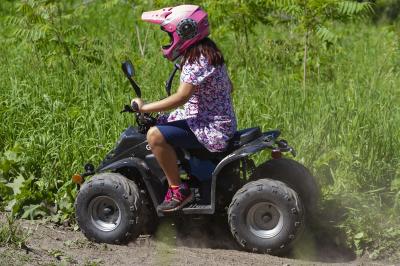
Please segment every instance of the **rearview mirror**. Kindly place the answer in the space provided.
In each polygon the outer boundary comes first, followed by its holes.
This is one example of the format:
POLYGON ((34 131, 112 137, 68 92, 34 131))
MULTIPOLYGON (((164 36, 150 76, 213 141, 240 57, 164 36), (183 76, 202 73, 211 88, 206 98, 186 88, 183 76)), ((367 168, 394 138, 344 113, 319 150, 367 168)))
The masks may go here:
POLYGON ((128 78, 132 78, 135 74, 134 68, 130 60, 128 60, 123 63, 122 64, 122 69, 125 74, 128 78))
POLYGON ((128 79, 134 90, 138 98, 139 97, 140 99, 141 95, 141 91, 140 88, 133 79, 133 77, 135 74, 134 68, 130 60, 128 60, 122 63, 122 69, 124 73, 128 79))

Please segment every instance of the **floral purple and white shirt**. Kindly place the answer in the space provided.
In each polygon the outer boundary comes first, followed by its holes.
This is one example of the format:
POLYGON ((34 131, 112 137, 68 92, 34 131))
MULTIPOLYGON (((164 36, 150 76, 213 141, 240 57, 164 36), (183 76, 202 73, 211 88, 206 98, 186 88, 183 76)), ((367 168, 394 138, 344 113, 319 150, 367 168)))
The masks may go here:
POLYGON ((210 152, 220 152, 227 148, 229 138, 232 138, 237 128, 236 117, 233 108, 231 96, 232 89, 225 65, 219 66, 214 66, 210 65, 205 57, 201 56, 198 61, 191 64, 187 62, 182 66, 180 81, 191 84, 195 86, 195 91, 187 103, 184 104, 183 109, 179 108, 169 114, 164 121, 168 122, 180 120, 186 120, 190 128, 196 136, 199 142, 205 146, 210 152))

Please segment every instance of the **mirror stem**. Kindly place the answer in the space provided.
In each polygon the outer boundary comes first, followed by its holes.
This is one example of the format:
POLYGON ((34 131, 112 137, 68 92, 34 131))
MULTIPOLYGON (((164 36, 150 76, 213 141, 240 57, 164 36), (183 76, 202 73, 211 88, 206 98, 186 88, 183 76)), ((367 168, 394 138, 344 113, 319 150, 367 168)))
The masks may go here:
POLYGON ((175 75, 178 69, 180 69, 180 65, 177 63, 175 63, 174 66, 174 68, 167 81, 165 87, 167 94, 167 96, 170 96, 171 92, 172 83, 175 75))

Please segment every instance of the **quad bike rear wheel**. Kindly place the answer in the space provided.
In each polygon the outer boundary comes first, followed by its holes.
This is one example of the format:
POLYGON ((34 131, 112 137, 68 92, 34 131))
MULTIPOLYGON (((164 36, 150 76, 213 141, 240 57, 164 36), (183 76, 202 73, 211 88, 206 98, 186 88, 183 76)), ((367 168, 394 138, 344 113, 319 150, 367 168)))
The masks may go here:
POLYGON ((228 209, 228 221, 231 232, 238 243, 245 249, 249 251, 269 254, 280 255, 288 251, 294 240, 300 235, 303 230, 304 224, 304 213, 302 204, 300 199, 295 191, 282 182, 270 179, 260 179, 260 180, 249 182, 236 192, 228 209))
POLYGON ((126 242, 131 239, 137 237, 141 232, 141 201, 138 188, 134 182, 117 173, 102 173, 92 177, 91 179, 82 185, 75 202, 76 216, 77 222, 84 235, 90 240, 97 242, 112 243, 117 244, 126 242))

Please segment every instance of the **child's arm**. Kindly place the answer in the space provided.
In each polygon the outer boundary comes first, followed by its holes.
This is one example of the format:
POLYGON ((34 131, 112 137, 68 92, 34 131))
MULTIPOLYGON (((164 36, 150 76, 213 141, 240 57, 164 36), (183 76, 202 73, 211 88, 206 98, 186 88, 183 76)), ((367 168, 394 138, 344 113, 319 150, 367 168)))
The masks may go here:
POLYGON ((162 100, 142 105, 140 109, 140 112, 147 113, 165 111, 172 109, 173 109, 182 105, 188 101, 193 94, 195 90, 196 86, 193 85, 188 83, 182 82, 181 83, 177 91, 177 92, 166 98, 162 100))

